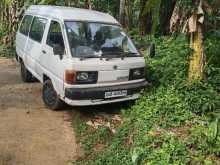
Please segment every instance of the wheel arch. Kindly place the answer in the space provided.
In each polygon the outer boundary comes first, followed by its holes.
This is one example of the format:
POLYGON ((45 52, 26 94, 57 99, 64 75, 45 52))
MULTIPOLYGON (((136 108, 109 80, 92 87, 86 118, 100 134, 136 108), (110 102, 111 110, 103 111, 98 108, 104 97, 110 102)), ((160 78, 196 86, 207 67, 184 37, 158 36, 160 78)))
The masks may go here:
POLYGON ((58 110, 63 107, 64 103, 60 97, 60 96, 57 92, 55 84, 54 84, 52 79, 48 76, 45 74, 43 74, 43 87, 42 96, 44 101, 47 106, 53 110, 58 110), (55 102, 52 103, 52 106, 50 103, 52 102, 48 103, 49 102, 45 100, 48 100, 44 98, 48 98, 47 94, 45 97, 45 90, 43 90, 47 87, 45 86, 48 86, 48 79, 49 81, 50 87, 52 84, 52 91, 56 93, 56 98, 55 102))
POLYGON ((50 77, 45 74, 43 74, 43 83, 48 80, 51 80, 52 81, 50 77))
POLYGON ((49 75, 44 73, 43 76, 43 83, 47 81, 48 80, 50 80, 53 86, 53 87, 59 96, 60 98, 61 96, 59 92, 58 87, 55 85, 57 85, 54 81, 50 76, 47 76, 49 75))

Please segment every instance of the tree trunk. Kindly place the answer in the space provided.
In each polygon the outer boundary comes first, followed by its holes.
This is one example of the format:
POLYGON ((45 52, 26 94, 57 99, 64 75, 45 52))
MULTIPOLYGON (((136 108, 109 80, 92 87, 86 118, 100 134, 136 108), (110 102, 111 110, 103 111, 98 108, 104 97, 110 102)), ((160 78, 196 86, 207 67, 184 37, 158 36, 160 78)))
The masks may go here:
POLYGON ((203 40, 202 25, 198 25, 198 28, 196 32, 191 34, 191 37, 190 46, 193 50, 193 53, 190 60, 189 71, 189 79, 190 81, 195 80, 199 80, 203 79, 203 74, 205 59, 204 49, 203 44, 203 40))
POLYGON ((64 0, 65 7, 66 6, 78 7, 79 0, 64 0))
POLYGON ((1 42, 6 45, 10 44, 11 45, 12 45, 15 37, 15 34, 17 30, 19 19, 18 15, 19 16, 18 12, 20 9, 20 5, 18 0, 13 0, 9 2, 11 3, 4 4, 4 3, 0 5, 2 5, 1 16, 2 25, 5 30, 6 34, 2 39, 2 41, 1 42))
POLYGON ((182 5, 182 0, 179 1, 178 0, 174 8, 170 21, 170 32, 173 33, 178 33, 185 32, 185 27, 187 23, 187 19, 188 19, 190 13, 189 9, 187 9, 183 6, 182 5))
POLYGON ((188 78, 189 76, 189 81, 197 80, 201 80, 203 79, 203 75, 205 60, 204 48, 203 41, 203 35, 202 26, 204 22, 204 15, 202 7, 203 1, 204 0, 200 0, 198 7, 198 9, 192 16, 189 20, 189 30, 191 33, 190 43, 190 47, 193 51, 190 61, 189 66, 189 73, 188 78))
POLYGON ((124 25, 125 27, 125 0, 120 0, 120 4, 119 13, 119 20, 123 27, 124 25))
POLYGON ((170 30, 169 31, 170 25, 170 21, 172 14, 174 10, 175 5, 177 2, 177 0, 171 0, 167 1, 162 1, 160 12, 160 32, 164 35, 165 35, 169 34, 170 30))
POLYGON ((2 28, 4 16, 2 10, 3 12, 3 3, 0 3, 0 28, 2 28))
POLYGON ((151 14, 144 14, 144 11, 147 0, 141 0, 140 3, 140 7, 139 22, 139 31, 140 35, 150 34, 151 33, 152 23, 151 14))
POLYGON ((13 0, 12 4, 11 5, 11 17, 12 27, 11 31, 12 29, 11 33, 14 35, 15 35, 18 25, 19 20, 17 14, 19 11, 19 4, 18 0, 13 0))
POLYGON ((87 9, 91 10, 92 8, 91 0, 85 0, 85 5, 84 5, 86 9, 87 9))
POLYGON ((134 1, 130 0, 126 0, 125 3, 125 26, 129 29, 131 29, 133 24, 133 12, 132 8, 134 1))

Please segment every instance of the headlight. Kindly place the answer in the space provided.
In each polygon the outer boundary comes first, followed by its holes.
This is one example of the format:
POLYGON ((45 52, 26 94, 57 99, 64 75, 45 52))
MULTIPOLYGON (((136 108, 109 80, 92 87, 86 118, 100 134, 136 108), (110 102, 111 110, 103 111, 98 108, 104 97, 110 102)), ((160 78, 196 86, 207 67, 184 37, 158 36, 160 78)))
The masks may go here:
POLYGON ((140 77, 142 74, 141 70, 139 69, 137 69, 133 71, 133 76, 136 77, 140 77))
POLYGON ((87 81, 89 77, 89 74, 86 72, 81 72, 79 73, 78 73, 76 78, 78 82, 79 81, 87 81))
POLYGON ((85 72, 81 71, 82 72, 76 72, 76 84, 93 84, 97 83, 98 76, 98 72, 96 71, 92 72, 94 71, 85 72))
POLYGON ((142 79, 145 77, 145 68, 133 68, 135 69, 131 69, 130 72, 129 76, 129 80, 133 80, 142 79))

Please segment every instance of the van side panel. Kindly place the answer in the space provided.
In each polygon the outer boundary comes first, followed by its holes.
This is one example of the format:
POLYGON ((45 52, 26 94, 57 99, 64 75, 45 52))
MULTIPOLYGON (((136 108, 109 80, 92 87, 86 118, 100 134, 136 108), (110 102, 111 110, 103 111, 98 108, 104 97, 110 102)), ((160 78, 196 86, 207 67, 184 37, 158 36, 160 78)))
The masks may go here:
POLYGON ((38 68, 40 67, 38 63, 39 63, 39 59, 42 53, 41 49, 43 42, 42 42, 44 34, 45 34, 45 28, 47 25, 48 21, 47 19, 35 16, 33 22, 32 21, 32 26, 30 31, 25 50, 27 52, 25 56, 26 58, 26 66, 31 73, 40 81, 42 82, 42 78, 38 72, 36 71, 40 70, 38 68))
POLYGON ((26 15, 24 15, 24 16, 19 27, 19 29, 16 35, 16 52, 19 57, 23 59, 24 62, 25 60, 25 55, 27 54, 26 50, 27 40, 28 42, 28 37, 32 21, 33 21, 33 17, 31 19, 31 17, 30 15, 26 15), (26 34, 22 34, 20 31, 21 26, 23 22, 26 17, 26 16, 30 18, 29 21, 29 25, 28 23, 26 27, 28 28, 25 28, 26 34))
POLYGON ((19 32, 18 32, 16 36, 16 52, 20 58, 21 57, 23 60, 25 55, 26 54, 25 49, 28 37, 24 35, 19 32))
POLYGON ((41 81, 41 79, 40 75, 36 72, 38 67, 39 67, 38 64, 38 59, 40 55, 41 51, 41 44, 37 42, 32 40, 33 39, 28 38, 26 46, 26 66, 31 73, 39 80, 41 81))

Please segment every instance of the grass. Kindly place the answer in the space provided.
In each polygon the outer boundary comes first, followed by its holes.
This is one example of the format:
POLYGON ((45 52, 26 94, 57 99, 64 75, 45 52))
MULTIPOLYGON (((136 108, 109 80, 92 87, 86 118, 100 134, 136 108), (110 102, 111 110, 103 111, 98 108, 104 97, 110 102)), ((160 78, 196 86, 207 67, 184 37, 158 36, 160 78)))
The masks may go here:
MULTIPOLYGON (((79 111, 75 111, 73 115, 72 124, 74 128, 78 141, 83 149, 84 156, 88 158, 94 159, 95 157, 94 156, 100 152, 108 146, 111 142, 113 135, 114 137, 114 132, 121 123, 121 115, 120 113, 122 108, 128 108, 132 103, 133 102, 130 103, 114 104, 98 106, 80 108, 79 111), (88 122, 96 123, 93 125, 98 128, 96 128, 92 127, 94 126, 88 125, 90 123, 88 122)), ((83 157, 78 159, 81 160, 83 161, 83 157)))
MULTIPOLYGON (((92 128, 85 123, 88 121, 78 119, 74 126, 77 133, 77 138, 82 145, 85 152, 84 156, 74 163, 80 165, 101 165, 105 164, 110 165, 120 164, 127 165, 137 164, 158 165, 165 165, 202 164, 211 165, 220 164, 219 155, 220 157, 220 138, 219 134, 220 128, 220 116, 219 112, 220 102, 220 97, 216 91, 218 84, 211 82, 213 74, 213 70, 217 69, 216 66, 207 65, 206 72, 206 79, 201 82, 194 82, 189 84, 187 80, 187 71, 190 52, 188 48, 187 39, 185 36, 174 37, 150 38, 142 38, 138 36, 134 36, 137 42, 143 43, 153 39, 157 46, 157 56, 152 59, 146 56, 146 61, 148 68, 148 74, 147 79, 153 83, 153 88, 143 91, 142 96, 133 106, 123 107, 120 110, 123 122, 116 124, 116 133, 112 134, 108 128, 101 126, 96 129, 92 128), (96 146, 102 146, 97 151, 96 146)), ((214 78, 219 78, 220 74, 216 73, 214 78)), ((218 45, 212 49, 219 50, 218 45)), ((206 49, 208 55, 211 53, 206 49)))

